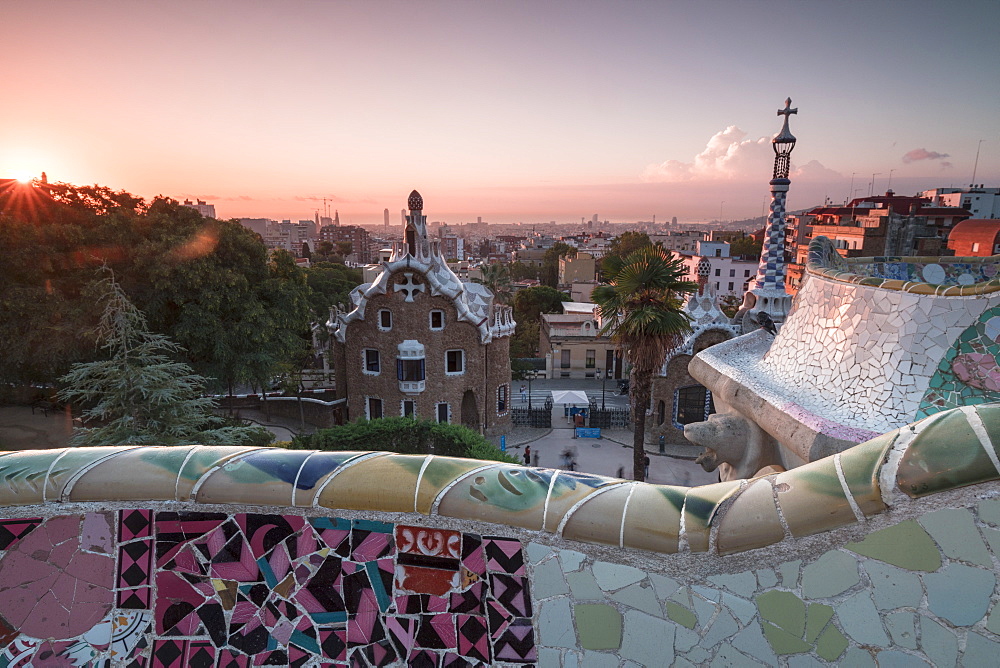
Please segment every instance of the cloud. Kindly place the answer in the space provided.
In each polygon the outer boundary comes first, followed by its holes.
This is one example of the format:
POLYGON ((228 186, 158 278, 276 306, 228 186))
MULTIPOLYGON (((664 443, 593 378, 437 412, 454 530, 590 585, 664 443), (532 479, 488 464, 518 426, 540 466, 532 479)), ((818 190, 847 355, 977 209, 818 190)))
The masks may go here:
MULTIPOLYGON (((950 157, 949 154, 940 153, 926 150, 925 148, 919 148, 907 152, 902 158, 903 163, 910 163, 923 160, 941 160, 950 157)), ((942 166, 951 166, 951 163, 946 162, 942 162, 942 166)))
POLYGON ((790 178, 794 180, 817 181, 828 181, 842 179, 843 175, 836 171, 826 167, 816 160, 812 160, 801 166, 796 167, 790 174, 790 178))
POLYGON ((760 178, 762 173, 767 174, 773 161, 773 154, 770 144, 770 137, 763 137, 756 139, 748 139, 746 132, 734 125, 714 134, 708 141, 704 150, 693 158, 690 163, 671 159, 659 164, 648 165, 641 175, 642 182, 677 182, 694 180, 737 180, 760 178))

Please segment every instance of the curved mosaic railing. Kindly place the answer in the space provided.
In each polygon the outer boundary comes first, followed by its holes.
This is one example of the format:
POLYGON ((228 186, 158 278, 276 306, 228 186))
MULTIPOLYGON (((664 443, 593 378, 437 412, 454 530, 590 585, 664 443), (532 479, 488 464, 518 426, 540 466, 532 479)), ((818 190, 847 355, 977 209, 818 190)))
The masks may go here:
POLYGON ((1000 291, 1000 257, 883 257, 845 258, 840 255, 830 239, 819 235, 810 242, 806 273, 837 281, 919 294, 946 296, 970 296, 987 294, 1000 291))
POLYGON ((792 470, 755 479, 726 482, 691 488, 646 484, 581 473, 429 455, 420 456, 385 453, 299 451, 217 446, 151 447, 104 447, 0 453, 0 505, 17 506, 67 502, 154 501, 363 510, 433 515, 521 527, 579 541, 668 553, 691 552, 735 553, 844 526, 883 511, 902 493, 914 497, 999 478, 1000 404, 984 404, 942 412, 837 454, 792 470))

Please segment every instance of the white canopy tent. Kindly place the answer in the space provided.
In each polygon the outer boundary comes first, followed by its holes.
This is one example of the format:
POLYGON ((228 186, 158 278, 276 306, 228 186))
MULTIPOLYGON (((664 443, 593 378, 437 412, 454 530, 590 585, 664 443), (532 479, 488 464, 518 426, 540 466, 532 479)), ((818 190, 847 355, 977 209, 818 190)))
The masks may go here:
POLYGON ((551 390, 553 404, 589 404, 589 399, 584 391, 572 390, 551 390))

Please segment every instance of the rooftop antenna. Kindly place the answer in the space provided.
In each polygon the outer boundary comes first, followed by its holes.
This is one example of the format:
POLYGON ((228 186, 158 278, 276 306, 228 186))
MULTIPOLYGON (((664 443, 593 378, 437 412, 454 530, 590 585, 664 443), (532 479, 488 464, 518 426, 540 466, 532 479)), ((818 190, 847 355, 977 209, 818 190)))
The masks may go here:
POLYGON ((975 182, 978 166, 978 162, 980 153, 981 145, 985 140, 981 138, 978 142, 976 155, 972 177, 972 181, 973 187, 975 182))
POLYGON ((887 191, 891 189, 891 180, 893 172, 897 170, 895 169, 890 169, 889 176, 889 178, 887 187, 887 191))

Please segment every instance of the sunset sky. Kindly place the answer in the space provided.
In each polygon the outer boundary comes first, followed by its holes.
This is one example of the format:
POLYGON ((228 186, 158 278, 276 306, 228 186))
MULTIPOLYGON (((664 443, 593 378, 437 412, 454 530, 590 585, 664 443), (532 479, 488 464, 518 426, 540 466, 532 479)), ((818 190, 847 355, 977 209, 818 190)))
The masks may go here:
POLYGON ((776 112, 789 95, 800 113, 790 121, 797 139, 788 207, 794 209, 886 190, 891 171, 892 188, 903 195, 934 186, 969 185, 982 139, 976 182, 1000 187, 1000 3, 995 0, 815 1, 696 0, 622 1, 237 1, 147 2, 4 0, 0 14, 0 62, 5 63, 0 100, 0 178, 47 172, 50 180, 103 185, 148 197, 201 198, 215 204, 220 217, 311 218, 325 196, 345 223, 379 223, 386 207, 395 225, 410 189, 420 189, 430 221, 569 222, 595 214, 612 221, 737 219, 762 214, 773 155, 768 141, 781 127, 776 112))

